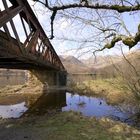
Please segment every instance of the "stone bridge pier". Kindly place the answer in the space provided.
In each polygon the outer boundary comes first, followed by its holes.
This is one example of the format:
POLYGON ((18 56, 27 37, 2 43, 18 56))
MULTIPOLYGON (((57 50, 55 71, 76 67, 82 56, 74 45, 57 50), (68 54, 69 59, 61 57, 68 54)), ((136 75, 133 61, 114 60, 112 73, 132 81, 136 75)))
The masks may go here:
POLYGON ((62 87, 66 86, 67 76, 67 72, 65 71, 48 70, 31 70, 29 71, 28 72, 28 85, 31 86, 39 86, 43 88, 45 89, 43 90, 47 90, 47 88, 52 87, 62 87))

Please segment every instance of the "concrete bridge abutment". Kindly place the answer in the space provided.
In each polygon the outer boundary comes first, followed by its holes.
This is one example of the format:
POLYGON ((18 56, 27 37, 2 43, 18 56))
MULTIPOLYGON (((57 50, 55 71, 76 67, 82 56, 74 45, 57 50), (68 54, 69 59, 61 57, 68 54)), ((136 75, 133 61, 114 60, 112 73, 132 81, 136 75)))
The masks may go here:
POLYGON ((31 86, 39 86, 44 88, 44 90, 47 90, 47 88, 55 86, 56 87, 62 87, 66 86, 67 76, 67 72, 65 71, 48 70, 31 70, 29 71, 28 72, 28 85, 31 86))

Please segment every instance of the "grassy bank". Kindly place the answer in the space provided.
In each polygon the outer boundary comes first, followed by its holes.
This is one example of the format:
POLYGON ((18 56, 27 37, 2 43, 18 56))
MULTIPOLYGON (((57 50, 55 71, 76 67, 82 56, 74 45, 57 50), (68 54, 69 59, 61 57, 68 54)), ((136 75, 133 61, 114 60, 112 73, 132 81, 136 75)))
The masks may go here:
POLYGON ((31 94, 29 93, 38 94, 42 94, 43 90, 43 85, 31 85, 31 86, 28 84, 24 84, 22 85, 11 85, 13 86, 9 85, 8 85, 4 87, 0 87, 0 96, 14 95, 15 93, 15 95, 18 94, 31 94))
POLYGON ((0 139, 7 140, 21 140, 25 139, 42 140, 139 140, 140 136, 140 131, 125 124, 113 121, 109 119, 101 118, 103 119, 98 120, 94 118, 90 118, 81 116, 79 113, 69 112, 62 112, 57 114, 56 114, 51 117, 48 117, 47 115, 40 117, 27 118, 23 118, 18 120, 8 120, 0 121, 0 131, 1 131, 0 135, 0 139))
POLYGON ((78 94, 83 94, 91 96, 95 96, 102 97, 106 98, 106 101, 111 104, 118 104, 124 102, 124 101, 129 102, 136 99, 134 95, 129 89, 123 82, 121 79, 117 79, 113 78, 115 79, 101 79, 95 80, 85 81, 81 83, 77 83, 72 85, 70 88, 74 91, 80 93, 78 94))
MULTIPOLYGON (((0 119, 0 140, 23 140, 27 139, 32 140, 140 140, 140 130, 123 123, 118 122, 107 118, 96 119, 95 117, 85 117, 80 114, 76 112, 56 112, 52 110, 50 114, 46 114, 42 116, 37 116, 33 115, 28 117, 26 116, 20 119, 0 119)), ((114 104, 118 104, 124 101, 130 102, 129 101, 135 100, 134 96, 124 84, 121 80, 117 79, 106 79, 104 80, 96 80, 86 81, 80 84, 73 85, 72 89, 77 92, 91 96, 97 96, 106 98, 107 102, 114 104)), ((12 88, 8 86, 1 90, 1 95, 6 96, 6 95, 15 94, 15 96, 20 93, 25 96, 31 90, 33 94, 36 93, 41 93, 40 86, 28 87, 28 85, 22 85, 20 86, 16 86, 12 88)), ((1 96, 1 100, 5 100, 2 98, 1 96)))

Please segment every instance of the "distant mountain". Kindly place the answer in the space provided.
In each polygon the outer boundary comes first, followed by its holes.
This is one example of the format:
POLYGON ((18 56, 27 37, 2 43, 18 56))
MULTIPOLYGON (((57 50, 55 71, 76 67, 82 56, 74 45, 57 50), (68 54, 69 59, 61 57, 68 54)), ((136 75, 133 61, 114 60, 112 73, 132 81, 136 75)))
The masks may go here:
POLYGON ((109 64, 109 63, 103 66, 104 67, 99 67, 99 68, 95 70, 97 70, 96 73, 100 74, 104 74, 109 76, 109 74, 112 78, 112 76, 122 72, 127 75, 129 73, 131 73, 133 76, 133 72, 134 74, 136 70, 140 75, 140 51, 136 50, 138 51, 134 51, 124 55, 124 56, 118 58, 118 60, 113 59, 115 60, 113 61, 109 64))
POLYGON ((115 63, 121 61, 121 57, 117 56, 98 56, 96 57, 89 57, 91 58, 84 60, 80 60, 86 65, 87 65, 92 68, 97 69, 105 67, 113 63, 115 63))
MULTIPOLYGON (((103 56, 91 57, 89 59, 83 60, 79 60, 73 56, 60 56, 60 58, 64 66, 69 73, 101 73, 115 73, 116 69, 114 66, 116 66, 122 69, 129 69, 127 60, 122 56, 103 56)), ((130 52, 130 53, 126 55, 125 53, 125 57, 136 67, 139 67, 140 70, 140 50, 138 50, 136 51, 130 52)))
POLYGON ((61 56, 63 55, 59 56, 64 66, 68 72, 69 73, 91 73, 94 71, 92 69, 87 66, 82 62, 73 56, 61 56))
POLYGON ((82 62, 73 56, 68 56, 65 58, 65 62, 66 61, 70 63, 74 63, 73 64, 81 66, 86 66, 82 63, 84 62, 82 62))

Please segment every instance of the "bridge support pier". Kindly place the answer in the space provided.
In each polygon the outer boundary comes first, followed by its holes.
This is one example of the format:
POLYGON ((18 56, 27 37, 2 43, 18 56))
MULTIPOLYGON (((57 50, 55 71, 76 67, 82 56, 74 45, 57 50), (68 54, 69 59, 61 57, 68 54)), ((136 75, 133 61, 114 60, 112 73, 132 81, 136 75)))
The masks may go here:
POLYGON ((28 73, 28 85, 31 86, 40 86, 44 88, 45 91, 48 87, 55 86, 59 87, 66 86, 67 76, 67 74, 64 70, 64 72, 52 70, 51 71, 47 70, 30 70, 28 73))

